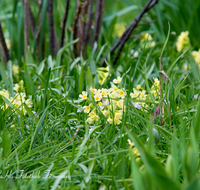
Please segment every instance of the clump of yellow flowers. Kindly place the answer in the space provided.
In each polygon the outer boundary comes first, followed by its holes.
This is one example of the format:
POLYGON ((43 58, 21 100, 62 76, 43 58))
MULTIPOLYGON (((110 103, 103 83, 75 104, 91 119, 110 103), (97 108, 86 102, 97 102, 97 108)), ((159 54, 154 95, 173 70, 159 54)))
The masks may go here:
POLYGON ((187 31, 185 32, 181 32, 181 33, 178 37, 176 44, 177 51, 179 52, 190 47, 190 41, 189 36, 188 38, 189 32, 187 31))
POLYGON ((141 40, 140 40, 142 44, 143 42, 143 46, 146 42, 145 48, 155 47, 153 46, 155 46, 155 42, 153 40, 152 36, 148 33, 145 33, 141 34, 141 40))
POLYGON ((126 29, 125 24, 123 23, 118 23, 114 25, 114 30, 117 37, 121 37, 124 32, 126 29))
POLYGON ((200 48, 199 51, 192 51, 192 54, 196 62, 196 63, 200 64, 200 48))
POLYGON ((111 124, 118 125, 121 123, 123 111, 125 107, 124 104, 124 100, 126 96, 126 92, 125 89, 121 88, 121 77, 117 77, 117 79, 114 79, 111 88, 107 89, 103 88, 101 89, 97 89, 90 87, 90 91, 93 101, 91 102, 88 97, 88 93, 84 91, 79 95, 79 99, 85 101, 86 101, 84 106, 82 108, 84 112, 88 114, 89 117, 88 117, 86 122, 90 124, 97 122, 100 120, 100 115, 102 114, 106 117, 107 121, 111 124))
MULTIPOLYGON (((0 95, 2 95, 4 97, 16 107, 19 108, 20 111, 24 113, 24 116, 27 112, 25 107, 25 103, 28 107, 32 107, 32 102, 31 98, 26 98, 26 95, 24 89, 23 82, 22 80, 18 83, 20 84, 15 84, 13 90, 15 91, 14 96, 15 97, 11 97, 11 95, 9 91, 4 89, 0 90, 0 95)), ((6 102, 4 106, 3 104, 0 108, 5 110, 8 109, 9 106, 6 102)))
MULTIPOLYGON (((122 78, 119 76, 113 80, 111 84, 111 88, 107 89, 105 88, 97 89, 90 87, 89 91, 90 89, 91 96, 86 92, 84 90, 79 96, 79 100, 84 102, 84 106, 81 107, 81 108, 83 112, 88 114, 88 116, 86 122, 89 124, 93 124, 99 121, 100 121, 100 117, 104 116, 106 118, 107 122, 111 124, 118 125, 122 123, 122 116, 126 109, 125 103, 125 99, 127 96, 126 90, 122 87, 121 82, 122 78), (92 99, 92 101, 88 98, 91 97, 92 99)), ((134 106, 139 109, 143 109, 148 107, 148 104, 144 101, 149 100, 150 100, 150 96, 149 95, 140 85, 137 85, 136 88, 133 88, 133 92, 130 93, 131 101, 134 106)), ((151 92, 154 97, 155 101, 156 103, 156 100, 158 104, 159 96, 159 89, 160 81, 156 78, 155 77, 153 85, 151 87, 151 92)))
MULTIPOLYGON (((151 99, 149 95, 146 90, 145 90, 139 85, 137 85, 136 88, 133 88, 133 92, 130 93, 131 98, 134 100, 133 104, 136 108, 140 109, 147 108, 148 106, 148 104, 144 102, 147 100, 150 100, 151 99)), ((156 78, 154 78, 154 82, 152 86, 151 87, 151 93, 155 100, 155 103, 159 103, 160 91, 159 92, 160 85, 160 81, 156 78)))

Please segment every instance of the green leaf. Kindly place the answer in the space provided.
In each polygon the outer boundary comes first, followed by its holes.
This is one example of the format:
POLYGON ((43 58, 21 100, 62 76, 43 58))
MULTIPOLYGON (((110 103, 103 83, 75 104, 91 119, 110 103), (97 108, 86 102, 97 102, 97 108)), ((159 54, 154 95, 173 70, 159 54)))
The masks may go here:
POLYGON ((199 190, 200 188, 200 179, 198 178, 196 179, 192 182, 185 188, 183 189, 186 190, 199 190))
POLYGON ((10 155, 11 151, 11 139, 9 131, 6 129, 5 129, 1 132, 0 137, 0 148, 4 148, 3 149, 2 157, 5 158, 6 158, 10 155))
POLYGON ((129 154, 131 158, 131 165, 132 175, 134 183, 135 189, 138 190, 144 190, 147 188, 145 188, 142 174, 139 169, 138 165, 136 161, 136 159, 133 154, 132 149, 131 151, 130 149, 129 154))
POLYGON ((60 49, 57 54, 56 61, 56 67, 60 66, 61 62, 62 55, 65 50, 72 45, 78 42, 78 39, 77 39, 75 40, 74 40, 71 42, 67 44, 60 49))
POLYGON ((175 92, 175 100, 178 95, 185 82, 185 81, 187 78, 187 76, 186 76, 176 89, 175 92))
POLYGON ((130 140, 134 142, 141 156, 141 158, 144 163, 147 170, 157 183, 159 188, 159 189, 166 190, 171 189, 175 190, 179 190, 180 188, 174 181, 169 178, 164 168, 149 151, 144 148, 143 144, 139 138, 134 134, 130 133, 128 129, 126 127, 125 129, 129 137, 130 137, 130 140))
POLYGON ((138 9, 138 6, 134 5, 130 6, 119 11, 114 13, 111 15, 104 18, 103 21, 109 21, 118 16, 119 17, 132 11, 138 9))
POLYGON ((90 181, 93 168, 94 167, 95 159, 93 159, 89 164, 87 172, 85 176, 85 182, 88 183, 90 181))

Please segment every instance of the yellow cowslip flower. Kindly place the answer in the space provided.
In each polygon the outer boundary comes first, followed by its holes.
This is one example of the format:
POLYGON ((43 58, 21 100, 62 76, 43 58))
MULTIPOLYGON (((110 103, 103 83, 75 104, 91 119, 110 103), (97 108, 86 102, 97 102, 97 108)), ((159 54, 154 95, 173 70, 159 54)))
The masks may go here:
POLYGON ((26 105, 30 108, 30 106, 31 108, 33 103, 30 99, 26 99, 28 100, 25 100, 26 105))
POLYGON ((158 96, 156 95, 158 94, 156 90, 152 90, 151 92, 154 96, 158 96))
POLYGON ((95 116, 97 114, 93 111, 88 115, 91 117, 95 116))
POLYGON ((144 90, 140 93, 139 99, 140 97, 140 100, 146 100, 146 96, 148 95, 144 94, 147 92, 144 90))
POLYGON ((124 100, 122 99, 118 101, 117 102, 117 106, 121 108, 122 110, 123 108, 124 100))
POLYGON ((100 119, 98 115, 95 115, 97 114, 93 111, 89 114, 89 118, 85 121, 91 124, 92 123, 95 121, 98 121, 100 119))
POLYGON ((118 92, 118 97, 123 98, 125 98, 126 94, 126 92, 122 89, 120 89, 116 92, 118 92))
POLYGON ((15 65, 12 65, 12 70, 14 75, 18 75, 19 73, 19 66, 15 65))
POLYGON ((148 33, 144 33, 142 34, 141 35, 141 36, 143 40, 147 40, 147 38, 150 42, 151 41, 153 40, 152 36, 148 33))
POLYGON ((110 91, 117 92, 118 88, 114 85, 112 85, 110 89, 110 91))
POLYGON ((83 100, 87 99, 87 92, 83 91, 82 90, 82 94, 79 95, 79 98, 83 100))
POLYGON ((97 89, 93 88, 92 89, 92 85, 89 89, 91 92, 92 93, 97 89))
POLYGON ((134 93, 130 93, 131 98, 137 98, 139 96, 140 92, 141 91, 135 90, 134 89, 134 93))
POLYGON ((8 91, 4 89, 1 91, 0 90, 0 94, 6 98, 9 99, 10 96, 9 91, 8 91))
POLYGON ((19 84, 15 84, 14 88, 13 89, 17 92, 18 92, 20 88, 19 84))
POLYGON ((102 95, 99 93, 97 93, 97 95, 96 93, 94 97, 95 101, 100 101, 102 99, 102 95))
POLYGON ((113 81, 113 83, 118 84, 121 82, 122 79, 119 75, 116 80, 115 78, 113 81))
POLYGON ((84 106, 83 108, 85 113, 89 113, 90 111, 90 106, 84 106))
POLYGON ((137 85, 136 88, 137 89, 139 90, 142 89, 141 85, 137 85))
POLYGON ((108 90, 103 88, 101 91, 102 98, 103 97, 107 97, 108 90))
POLYGON ((108 117, 107 122, 108 120, 109 124, 112 124, 113 123, 113 119, 110 118, 112 117, 108 117))
POLYGON ((132 143, 130 139, 127 139, 128 143, 128 145, 129 143, 131 150, 134 145, 133 141, 132 143))
POLYGON ((94 123, 93 122, 93 118, 92 117, 88 117, 90 118, 87 118, 86 122, 90 124, 94 123))
POLYGON ((121 122, 121 120, 116 118, 114 120, 114 124, 117 125, 119 125, 121 122))
POLYGON ((154 78, 154 84, 158 89, 159 87, 160 81, 156 78, 154 78))
POLYGON ((14 100, 13 104, 18 108, 22 105, 22 102, 19 100, 14 100))
POLYGON ((154 47, 155 46, 155 42, 153 40, 152 36, 148 33, 144 33, 142 34, 141 35, 141 41, 142 43, 146 43, 146 44, 145 48, 154 47), (146 42, 147 41, 149 42, 146 42))
POLYGON ((104 116, 107 116, 109 114, 108 110, 103 110, 102 112, 104 116))
POLYGON ((109 97, 114 99, 114 98, 118 97, 118 94, 115 92, 111 92, 113 93, 109 94, 109 97))
POLYGON ((179 52, 185 48, 189 48, 190 46, 190 41, 189 36, 188 38, 189 32, 187 31, 185 32, 181 32, 181 33, 178 37, 176 44, 177 51, 179 52))
POLYGON ((200 64, 200 48, 199 51, 192 51, 192 54, 196 62, 196 63, 200 64))
POLYGON ((140 154, 136 147, 134 148, 133 149, 133 154, 137 156, 140 156, 140 154))
POLYGON ((124 32, 126 28, 125 29, 125 24, 123 23, 116 23, 114 26, 114 30, 117 36, 117 37, 121 37, 124 32))
POLYGON ((121 123, 122 115, 122 110, 119 110, 115 112, 114 123, 115 125, 119 125, 121 123))
POLYGON ((95 121, 97 121, 101 118, 99 116, 95 114, 93 117, 94 122, 95 121))

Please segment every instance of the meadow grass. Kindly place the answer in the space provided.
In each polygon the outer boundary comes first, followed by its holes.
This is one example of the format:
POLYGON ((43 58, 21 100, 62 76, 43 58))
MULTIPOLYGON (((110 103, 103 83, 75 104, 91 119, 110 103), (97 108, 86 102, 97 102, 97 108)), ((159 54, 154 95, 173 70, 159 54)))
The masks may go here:
MULTIPOLYGON (((13 43, 22 41, 22 23, 21 2, 14 1, 14 5, 2 4, 5 8, 5 14, 0 17, 6 20, 13 41, 11 59, 7 64, 0 63, 0 106, 0 189, 55 189, 127 189, 146 190, 175 189, 192 190, 200 188, 199 169, 199 134, 200 112, 199 91, 200 77, 198 60, 193 56, 194 38, 189 35, 190 42, 189 46, 182 38, 183 47, 179 53, 176 49, 178 34, 175 41, 171 31, 175 29, 176 23, 170 24, 171 30, 168 24, 161 26, 162 21, 151 25, 153 29, 147 31, 144 27, 140 37, 129 40, 125 46, 117 64, 113 66, 109 55, 106 63, 108 68, 101 68, 100 63, 106 52, 116 39, 118 34, 114 26, 120 19, 128 17, 131 10, 139 10, 140 4, 120 10, 125 5, 131 5, 134 1, 116 2, 115 12, 104 16, 100 43, 87 50, 88 59, 84 60, 82 56, 74 58, 72 46, 77 40, 68 42, 60 49, 55 57, 49 55, 41 61, 31 49, 35 45, 33 40, 24 61, 22 43, 13 43), (159 58, 161 58, 162 71, 159 68, 159 58), (13 35, 17 27, 18 35, 13 35), (13 16, 9 15, 13 9, 13 16), (169 32, 166 36, 166 27, 169 32), (160 33, 154 34, 158 29, 160 33), (163 36, 159 40, 158 35, 163 36)), ((163 0, 170 7, 183 9, 178 6, 179 1, 173 1, 169 3, 163 0)), ((160 15, 162 9, 157 8, 152 14, 160 15)), ((169 12, 168 17, 175 21, 175 15, 169 12)), ((177 33, 191 29, 182 27, 177 33)), ((45 13, 41 18, 45 23, 45 13)), ((45 24, 41 30, 45 33, 45 24)), ((58 5, 63 5, 61 0, 58 5)), ((48 49, 44 55, 48 55, 48 49)), ((167 6, 162 8, 168 10, 167 6)), ((58 20, 59 16, 54 18, 58 20)))

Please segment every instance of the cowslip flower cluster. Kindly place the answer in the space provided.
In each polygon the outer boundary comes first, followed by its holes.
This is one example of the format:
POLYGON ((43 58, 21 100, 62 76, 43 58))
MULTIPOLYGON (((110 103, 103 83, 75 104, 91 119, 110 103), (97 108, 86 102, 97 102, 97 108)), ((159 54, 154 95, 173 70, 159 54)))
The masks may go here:
POLYGON ((155 46, 155 42, 153 40, 152 36, 148 33, 145 33, 141 34, 141 40, 140 40, 143 44, 144 45, 146 41, 145 49, 146 48, 154 47, 155 46))
POLYGON ((197 51, 192 51, 192 54, 197 64, 198 63, 200 66, 200 49, 197 51))
POLYGON ((12 65, 12 70, 14 75, 18 75, 19 73, 19 66, 17 65, 12 65))
POLYGON ((176 44, 177 51, 180 52, 180 51, 190 47, 190 41, 189 36, 188 38, 189 32, 187 31, 185 32, 181 32, 181 33, 178 37, 176 44))
MULTIPOLYGON (((119 125, 122 121, 122 116, 126 109, 125 102, 125 100, 127 96, 126 90, 121 86, 121 82, 122 78, 118 77, 112 81, 112 83, 111 88, 107 89, 106 88, 96 89, 92 87, 90 87, 90 94, 84 91, 79 96, 79 100, 83 101, 83 105, 79 108, 77 112, 80 112, 80 110, 87 114, 87 118, 86 122, 91 125, 91 124, 95 124, 100 121, 100 119, 104 114, 104 116, 109 124, 119 125)), ((155 103, 159 104, 160 92, 159 90, 160 86, 160 81, 156 78, 154 78, 154 82, 151 87, 151 93, 154 98, 155 102, 151 102, 151 98, 147 91, 143 89, 140 85, 137 85, 136 88, 133 88, 133 92, 130 93, 131 100, 133 105, 137 108, 143 110, 144 108, 148 108, 149 106, 153 107, 155 103)))
POLYGON ((88 93, 84 91, 79 95, 79 99, 85 101, 86 101, 84 106, 82 108, 83 111, 88 114, 88 118, 87 118, 86 122, 90 124, 97 122, 100 120, 100 116, 103 114, 107 120, 107 122, 111 124, 118 125, 122 122, 122 116, 124 108, 124 100, 126 96, 126 92, 124 88, 119 88, 121 80, 121 77, 117 77, 117 79, 114 79, 111 88, 107 89, 103 88, 101 89, 97 89, 90 87, 91 96, 93 101, 89 100, 88 95, 88 93))
MULTIPOLYGON (((8 100, 16 107, 20 109, 24 114, 24 116, 27 112, 26 109, 24 105, 25 103, 30 109, 32 106, 32 100, 30 98, 26 98, 26 94, 25 94, 23 85, 23 81, 20 81, 19 84, 15 84, 13 89, 14 89, 15 92, 14 97, 11 97, 11 96, 10 92, 4 89, 0 91, 0 94, 8 100)), ((5 105, 1 106, 1 109, 5 109, 4 110, 8 109, 9 106, 6 102, 5 105)))
POLYGON ((117 37, 121 37, 124 32, 126 28, 125 29, 125 24, 123 23, 118 23, 114 25, 114 30, 117 37))
MULTIPOLYGON (((130 93, 131 98, 134 100, 133 104, 136 108, 140 109, 149 107, 148 106, 148 104, 143 101, 148 100, 150 100, 150 97, 146 90, 145 90, 139 85, 137 85, 136 88, 133 88, 133 92, 130 93)), ((159 88, 160 82, 157 78, 154 78, 154 82, 152 86, 151 87, 151 93, 153 96, 155 100, 155 103, 158 103, 159 98, 160 94, 159 88)))

